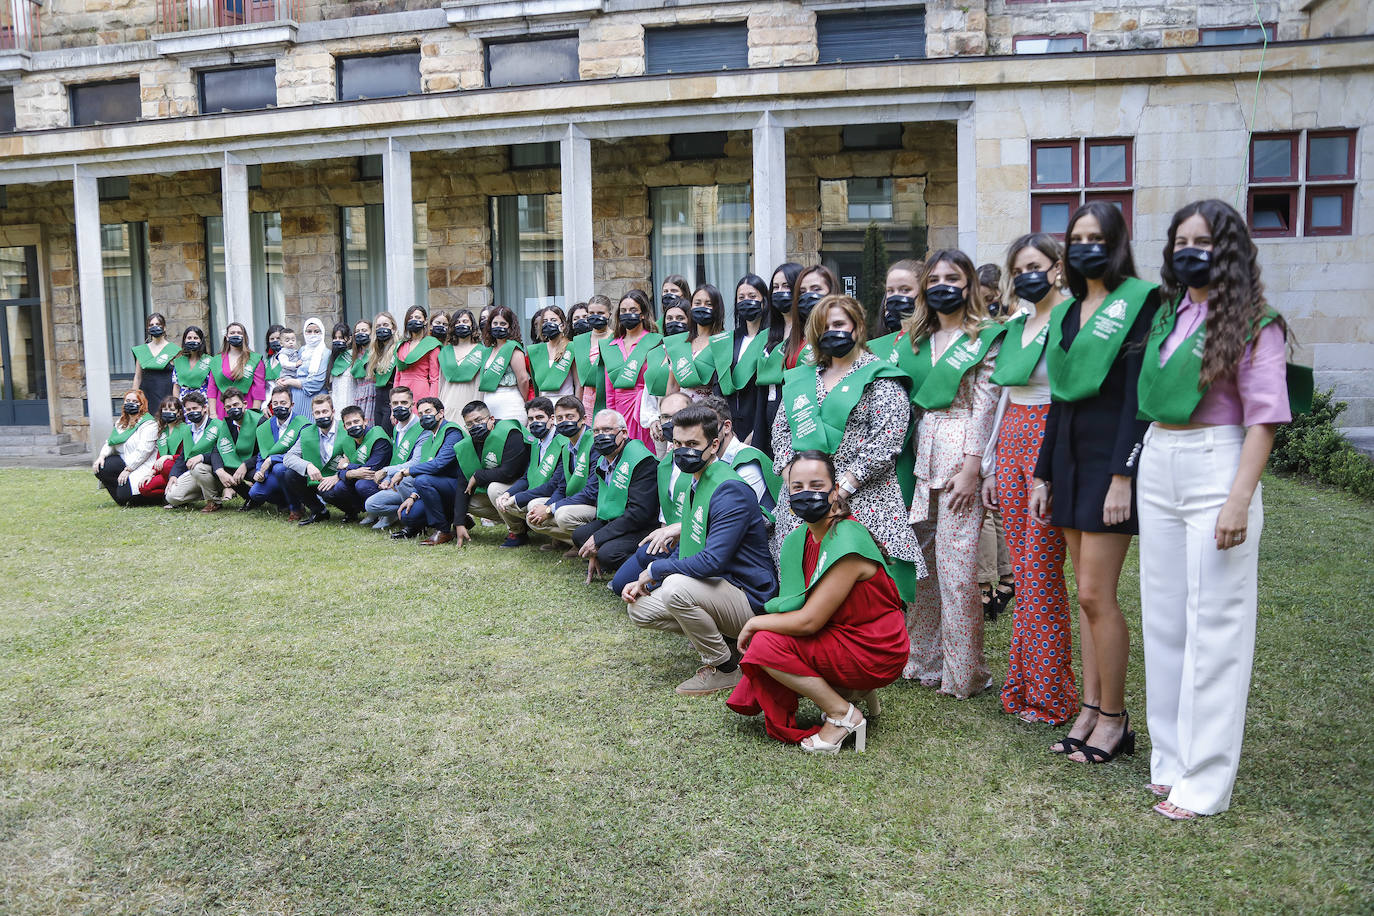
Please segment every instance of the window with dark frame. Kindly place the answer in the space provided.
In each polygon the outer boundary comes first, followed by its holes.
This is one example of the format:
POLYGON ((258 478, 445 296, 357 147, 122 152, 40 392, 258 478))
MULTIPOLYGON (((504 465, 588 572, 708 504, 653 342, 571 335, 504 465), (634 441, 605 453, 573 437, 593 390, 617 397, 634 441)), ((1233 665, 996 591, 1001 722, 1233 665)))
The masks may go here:
POLYGON ((1086 51, 1086 36, 1081 32, 1059 35, 1018 35, 1013 38, 1013 53, 1022 55, 1079 52, 1086 51))
POLYGON ((684 133, 671 135, 669 139, 671 160, 693 160, 726 158, 725 148, 728 138, 727 131, 718 132, 684 133))
POLYGON ((1279 238, 1352 235, 1355 181, 1356 129, 1320 129, 1254 134, 1250 144, 1247 222, 1256 238, 1279 238))
POLYGON ((136 78, 69 86, 72 126, 87 126, 138 121, 141 115, 140 81, 136 78))
POLYGON ((391 97, 420 94, 420 51, 407 51, 336 57, 337 98, 342 101, 391 97))
POLYGON ((1206 46, 1257 44, 1275 40, 1276 28, 1275 23, 1265 23, 1261 25, 1254 25, 1227 27, 1203 28, 1199 29, 1199 45, 1206 46))
POLYGON ((867 124, 849 125, 842 128, 842 145, 847 150, 871 150, 900 149, 902 145, 902 125, 898 123, 867 124))
POLYGON ((13 88, 8 88, 0 89, 0 133, 11 133, 16 131, 16 120, 13 88))
POLYGON ((574 34, 522 39, 513 41, 487 41, 485 47, 486 84, 488 88, 548 84, 576 81, 580 78, 579 69, 578 36, 574 34))
POLYGON ((207 114, 229 111, 255 110, 275 107, 277 102, 276 63, 200 71, 198 75, 200 104, 200 113, 207 114))
POLYGON ((818 63, 922 59, 926 58, 925 37, 925 11, 923 7, 897 8, 884 8, 872 11, 818 12, 816 19, 818 63))
POLYGON ((709 25, 651 28, 645 29, 645 73, 649 75, 662 74, 718 71, 724 69, 748 69, 748 30, 745 21, 727 23, 714 23, 709 25))
POLYGON ((1081 138, 1064 140, 1040 140, 1031 142, 1031 230, 1063 237, 1070 216, 1082 204, 1093 201, 1103 201, 1118 206, 1129 227, 1133 220, 1133 138, 1081 138))
POLYGON ((508 146, 509 166, 514 170, 559 167, 561 160, 560 143, 556 140, 536 143, 515 144, 508 146))

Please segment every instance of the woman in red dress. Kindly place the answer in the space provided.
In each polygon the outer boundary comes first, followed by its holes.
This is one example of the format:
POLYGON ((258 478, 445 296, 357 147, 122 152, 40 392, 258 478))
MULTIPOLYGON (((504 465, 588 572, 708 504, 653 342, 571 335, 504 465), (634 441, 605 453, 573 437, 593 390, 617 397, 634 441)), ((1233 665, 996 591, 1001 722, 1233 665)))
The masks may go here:
POLYGON ((835 483, 835 471, 830 457, 821 451, 800 451, 785 470, 791 510, 807 523, 788 535, 781 554, 782 584, 780 596, 766 604, 767 613, 750 618, 737 637, 744 676, 727 701, 728 707, 746 716, 764 712, 766 733, 781 741, 800 744, 805 752, 835 754, 852 733, 859 751, 865 750, 867 722, 850 700, 866 693, 870 714, 877 714, 876 689, 899 679, 910 650, 902 602, 885 566, 886 558, 867 530, 850 516, 835 483), (795 723, 799 695, 812 699, 825 716, 822 725, 804 728, 795 723))

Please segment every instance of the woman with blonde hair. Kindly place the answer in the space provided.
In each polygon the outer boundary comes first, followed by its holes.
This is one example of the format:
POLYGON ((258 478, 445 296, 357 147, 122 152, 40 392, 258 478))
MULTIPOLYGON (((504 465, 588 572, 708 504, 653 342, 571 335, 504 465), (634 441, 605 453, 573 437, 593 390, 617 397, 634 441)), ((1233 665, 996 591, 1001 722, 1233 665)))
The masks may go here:
POLYGON ((365 375, 374 382, 374 398, 373 423, 389 430, 392 426, 390 395, 396 368, 396 351, 400 342, 397 337, 398 322, 388 311, 377 313, 372 322, 372 344, 365 365, 365 375))

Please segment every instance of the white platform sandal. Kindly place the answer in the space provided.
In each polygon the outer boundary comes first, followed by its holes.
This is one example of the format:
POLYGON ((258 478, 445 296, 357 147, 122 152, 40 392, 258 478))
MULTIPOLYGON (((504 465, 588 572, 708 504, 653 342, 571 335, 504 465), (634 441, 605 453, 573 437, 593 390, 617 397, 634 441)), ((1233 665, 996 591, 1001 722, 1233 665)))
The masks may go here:
POLYGON ((864 752, 866 747, 866 733, 867 721, 851 702, 842 720, 823 715, 823 721, 844 729, 846 733, 834 744, 819 739, 819 732, 805 739, 799 744, 802 750, 809 753, 836 755, 851 735, 855 736, 855 750, 859 753, 864 752))

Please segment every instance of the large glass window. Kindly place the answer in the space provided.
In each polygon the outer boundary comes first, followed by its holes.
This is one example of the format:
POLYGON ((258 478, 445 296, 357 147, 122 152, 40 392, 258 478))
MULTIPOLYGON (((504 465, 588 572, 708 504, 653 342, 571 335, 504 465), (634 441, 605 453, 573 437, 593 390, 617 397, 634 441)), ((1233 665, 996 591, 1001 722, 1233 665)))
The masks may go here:
POLYGON ((276 64, 203 71, 199 74, 200 90, 200 111, 204 114, 226 111, 252 110, 273 107, 277 104, 276 64))
POLYGON ((1352 233, 1355 183, 1356 131, 1348 129, 1255 134, 1251 141, 1248 206, 1249 226, 1257 237, 1278 237, 1348 235, 1352 233))
POLYGON ((512 86, 546 84, 579 80, 578 36, 570 35, 501 42, 492 41, 486 44, 487 86, 492 88, 512 86))
POLYGON ((928 233, 925 200, 926 180, 918 176, 890 176, 875 178, 858 177, 821 181, 821 262, 835 271, 845 294, 859 296, 862 258, 867 228, 875 223, 883 238, 889 262, 908 257, 924 258, 928 233))
MULTIPOLYGON (((281 216, 279 212, 250 213, 249 227, 252 286, 253 322, 256 333, 261 337, 270 325, 284 322, 283 264, 281 216)), ((210 279, 209 296, 211 319, 209 333, 212 339, 218 339, 228 323, 225 258, 222 216, 206 217, 206 246, 208 254, 210 279)))
POLYGON ((137 121, 141 114, 139 79, 125 79, 70 87, 71 118, 73 126, 80 126, 137 121))
POLYGON ((1082 204, 1096 200, 1111 203, 1121 210, 1129 226, 1132 221, 1133 191, 1133 142, 1131 138, 1084 139, 1033 141, 1031 145, 1031 231, 1045 232, 1062 237, 1071 214, 1082 204))
POLYGON ((676 274, 684 276, 693 287, 709 282, 721 289, 727 301, 728 317, 733 320, 733 289, 735 282, 749 270, 751 258, 749 237, 751 209, 749 184, 727 185, 663 187, 650 189, 651 216, 653 221, 652 248, 653 288, 658 291, 666 277, 676 274))
POLYGON ((147 223, 142 222, 101 225, 101 240, 108 350, 111 376, 131 378, 136 367, 130 348, 144 341, 146 324, 151 299, 149 277, 147 269, 148 247, 147 223))
MULTIPOLYGON (((369 320, 380 312, 389 310, 386 293, 386 267, 384 210, 382 204, 370 204, 361 206, 341 208, 341 225, 343 269, 344 320, 351 324, 361 319, 369 320)), ((414 244, 415 303, 428 309, 428 271, 427 264, 428 236, 427 203, 417 202, 413 204, 414 244)))
POLYGON ((336 59, 338 99, 342 101, 407 95, 420 93, 419 50, 393 53, 340 57, 336 59))
POLYGON ((491 198, 492 254, 492 270, 495 301, 515 311, 523 326, 539 307, 564 305, 561 194, 513 195, 491 198))

